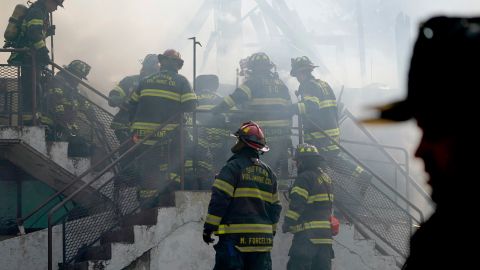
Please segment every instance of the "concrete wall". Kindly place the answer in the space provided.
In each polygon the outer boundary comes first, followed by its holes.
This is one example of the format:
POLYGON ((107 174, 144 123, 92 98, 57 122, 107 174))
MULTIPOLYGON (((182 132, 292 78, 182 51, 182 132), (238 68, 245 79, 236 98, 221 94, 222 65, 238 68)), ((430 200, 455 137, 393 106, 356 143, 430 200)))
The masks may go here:
MULTIPOLYGON (((202 240, 203 225, 211 193, 205 192, 176 192, 176 207, 160 208, 158 212, 158 221, 156 226, 134 226, 135 244, 116 243, 112 244, 112 259, 107 261, 90 262, 90 269, 121 270, 152 270, 156 269, 183 270, 208 270, 213 268, 215 251, 211 245, 206 245, 202 240)), ((382 270, 395 269, 393 258, 378 256, 374 250, 374 242, 367 240, 354 240, 354 230, 352 225, 341 224, 340 234, 334 238, 334 248, 336 256, 334 263, 334 270, 364 270, 375 269, 382 270)), ((42 231, 0 242, 0 257, 2 261, 0 269, 45 269, 47 257, 46 232, 42 231)), ((274 240, 274 248, 272 252, 273 270, 285 270, 288 259, 288 252, 292 238, 291 234, 283 234, 279 231, 274 240)), ((57 261, 61 261, 61 229, 55 229, 54 257, 57 261)), ((281 222, 287 207, 287 203, 281 195, 283 208, 281 222)))
MULTIPOLYGON (((47 230, 44 230, 5 240, 0 242, 0 270, 26 270, 47 269, 48 263, 48 237, 47 230)), ((62 231, 61 226, 55 226, 53 230, 52 238, 53 242, 53 263, 54 269, 57 269, 58 264, 62 259, 62 231)))
MULTIPOLYGON (((162 269, 201 270, 213 269, 215 252, 212 245, 206 245, 202 240, 203 223, 210 197, 210 193, 202 192, 177 192, 176 197, 177 208, 175 213, 176 225, 161 236, 157 235, 157 244, 146 253, 150 259, 150 264, 146 263, 145 255, 137 262, 129 266, 128 270, 162 269)), ((334 249, 336 256, 333 264, 335 270, 343 270, 396 269, 393 258, 378 256, 374 250, 374 242, 369 240, 355 240, 353 225, 341 224, 341 232, 334 240, 334 249)), ((273 270, 285 270, 288 259, 288 253, 293 235, 278 232, 274 240, 274 247, 272 251, 273 270)), ((117 264, 112 259, 106 269, 121 269, 121 265, 117 264)), ((288 204, 281 195, 283 208, 281 220, 282 222, 288 204)), ((155 227, 165 227, 164 223, 159 217, 159 224, 155 227)))

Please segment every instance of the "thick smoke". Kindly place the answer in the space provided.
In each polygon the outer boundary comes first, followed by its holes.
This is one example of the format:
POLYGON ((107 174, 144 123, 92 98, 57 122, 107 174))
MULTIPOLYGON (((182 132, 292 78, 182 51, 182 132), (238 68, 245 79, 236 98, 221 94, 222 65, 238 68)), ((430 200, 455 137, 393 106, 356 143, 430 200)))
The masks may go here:
MULTIPOLYGON (((288 76, 289 59, 298 55, 288 55, 294 51, 281 36, 281 31, 267 38, 264 44, 260 44, 257 30, 250 19, 245 19, 239 37, 231 37, 235 48, 225 53, 218 54, 214 46, 202 69, 203 57, 210 37, 215 30, 222 31, 218 21, 231 21, 232 17, 210 12, 203 27, 191 23, 204 2, 216 3, 217 1, 200 1, 188 0, 166 1, 145 0, 141 1, 121 0, 65 0, 64 7, 54 13, 54 24, 58 27, 55 39, 55 62, 64 65, 75 59, 85 60, 93 67, 88 80, 92 85, 106 94, 124 76, 137 73, 140 68, 140 61, 147 53, 159 53, 168 48, 175 48, 181 52, 186 63, 181 73, 192 79, 192 43, 188 38, 195 35, 204 47, 198 47, 198 73, 219 73, 221 83, 235 84, 235 70, 240 59, 258 50, 265 50, 279 66, 279 74, 293 91, 299 84, 288 76), (190 25, 199 29, 185 29, 190 25)), ((397 67, 396 48, 399 42, 395 38, 395 20, 401 12, 410 18, 410 34, 406 36, 403 60, 408 59, 418 23, 430 16, 439 14, 456 15, 474 15, 480 13, 480 3, 476 0, 383 1, 379 0, 323 0, 286 0, 287 7, 296 12, 306 32, 319 37, 337 36, 343 44, 342 48, 326 44, 316 46, 315 52, 330 72, 322 73, 317 71, 316 75, 332 84, 338 95, 342 84, 346 89, 343 98, 352 111, 360 113, 365 104, 377 103, 405 95, 406 67, 397 67), (364 53, 364 66, 360 64, 358 13, 361 9, 364 53)), ((400 127, 403 136, 385 136, 385 143, 405 146, 412 152, 418 139, 418 132, 412 124, 400 127)), ((2 0, 0 12, 0 31, 3 33, 9 17, 15 5, 25 1, 11 0, 2 0)), ((243 0, 241 17, 256 7, 256 0, 243 0)), ((0 61, 4 64, 8 55, 4 53, 0 55, 0 61)), ((398 129, 389 128, 385 134, 398 133, 398 129)))

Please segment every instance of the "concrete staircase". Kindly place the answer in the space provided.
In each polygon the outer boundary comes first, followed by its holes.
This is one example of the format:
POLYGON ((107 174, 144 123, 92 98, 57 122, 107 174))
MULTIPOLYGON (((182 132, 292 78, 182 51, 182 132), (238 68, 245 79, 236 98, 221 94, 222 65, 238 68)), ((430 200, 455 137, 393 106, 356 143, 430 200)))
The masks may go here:
MULTIPOLYGON (((176 201, 175 207, 168 207, 156 209, 140 213, 127 218, 121 228, 104 236, 97 245, 88 249, 81 257, 78 263, 62 268, 67 270, 122 269, 128 270, 157 269, 179 269, 205 270, 213 268, 214 260, 214 251, 212 246, 208 246, 203 243, 201 237, 203 222, 210 196, 208 192, 177 192, 175 197, 176 201)), ((334 245, 335 255, 333 270, 370 270, 384 270, 397 269, 394 258, 389 256, 381 256, 375 249, 375 241, 363 239, 356 233, 353 225, 342 223, 340 235, 336 236, 334 245)), ((275 246, 272 252, 273 269, 285 270, 288 259, 288 251, 292 238, 290 234, 278 233, 275 238, 275 246)))
MULTIPOLYGON (((79 175, 85 171, 91 166, 89 158, 71 158, 67 156, 68 142, 46 142, 45 137, 45 127, 0 127, 0 147, 1 153, 0 158, 8 160, 37 179, 45 183, 54 189, 59 190, 75 180, 77 175, 79 175)), ((98 195, 94 187, 86 189, 75 198, 76 202, 88 204, 92 200, 92 196, 98 195)), ((71 188, 66 190, 65 195, 69 195, 85 182, 80 181, 71 188)), ((84 180, 88 180, 91 175, 87 175, 84 180)))

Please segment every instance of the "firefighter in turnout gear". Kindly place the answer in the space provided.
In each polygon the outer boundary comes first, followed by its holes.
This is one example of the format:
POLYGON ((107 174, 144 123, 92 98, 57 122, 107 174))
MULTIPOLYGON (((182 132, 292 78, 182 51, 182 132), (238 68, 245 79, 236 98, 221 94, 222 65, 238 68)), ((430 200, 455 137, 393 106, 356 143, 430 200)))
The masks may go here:
POLYGON ((214 108, 212 112, 224 112, 235 106, 244 113, 231 117, 234 119, 240 117, 243 123, 246 119, 251 119, 262 126, 272 148, 272 151, 265 156, 265 161, 272 166, 274 170, 284 177, 288 175, 288 166, 289 150, 292 146, 291 137, 292 119, 288 111, 292 103, 288 89, 284 83, 279 79, 277 74, 272 71, 274 65, 268 56, 264 53, 259 52, 254 54, 249 57, 247 63, 246 80, 230 95, 225 97, 222 103, 214 108))
MULTIPOLYGON (((193 111, 196 106, 197 98, 186 78, 177 72, 183 67, 183 61, 177 51, 170 49, 159 55, 160 71, 144 78, 140 82, 138 87, 133 93, 129 102, 132 109, 133 118, 131 126, 134 136, 141 139, 162 125, 166 126, 149 140, 145 141, 139 152, 148 151, 139 162, 141 178, 139 194, 140 200, 156 198, 154 194, 168 194, 174 189, 180 188, 180 165, 184 162, 179 159, 178 151, 181 142, 179 125, 183 120, 183 113, 193 111), (166 121, 176 114, 179 116, 167 124, 166 121)), ((155 205, 155 199, 151 203, 155 205)))
POLYGON ((325 160, 326 164, 333 170, 349 177, 356 179, 359 187, 359 194, 363 197, 371 181, 372 175, 354 162, 347 156, 341 152, 338 146, 340 136, 340 132, 338 120, 338 111, 336 97, 330 85, 326 82, 316 78, 312 75, 312 71, 316 67, 307 56, 297 57, 291 60, 291 76, 296 77, 300 84, 298 93, 301 98, 299 102, 293 105, 292 110, 294 114, 298 114, 302 120, 305 142, 316 146, 320 154, 325 160))
MULTIPOLYGON (((69 141, 68 152, 70 156, 90 156, 93 149, 92 135, 94 130, 80 130, 79 126, 91 127, 90 122, 94 121, 95 117, 90 103, 84 97, 80 95, 77 88, 79 84, 72 76, 67 74, 63 71, 59 71, 55 76, 50 87, 49 87, 45 96, 45 114, 40 118, 41 122, 49 127, 47 134, 47 138, 51 140, 69 141)), ((88 64, 80 60, 74 60, 64 69, 81 79, 85 79, 89 73, 91 68, 88 64)))
POLYGON ((333 257, 331 224, 329 219, 332 212, 333 197, 332 190, 332 181, 328 175, 321 170, 321 163, 323 160, 315 146, 307 144, 301 144, 297 146, 295 157, 298 175, 289 193, 290 203, 282 227, 282 232, 292 232, 294 236, 289 253, 290 258, 287 265, 287 270, 308 270, 312 269, 327 270, 331 270, 331 260, 333 257))
POLYGON ((130 117, 128 109, 130 96, 138 86, 140 80, 145 77, 158 72, 159 70, 158 58, 156 54, 148 54, 144 59, 142 63, 142 67, 139 74, 125 77, 118 84, 114 89, 110 91, 108 102, 110 106, 119 108, 119 111, 115 115, 110 126, 114 131, 120 143, 124 142, 128 138, 130 137, 130 117))
MULTIPOLYGON (((221 167, 226 157, 224 147, 226 138, 231 136, 226 130, 224 116, 220 114, 214 115, 209 111, 223 100, 216 92, 219 87, 219 81, 218 76, 211 74, 197 76, 196 80, 195 91, 197 95, 198 103, 196 117, 198 128, 198 141, 196 145, 192 135, 187 141, 187 150, 185 164, 185 190, 210 190, 214 175, 221 167), (196 160, 196 167, 194 168, 194 160, 196 160)), ((189 129, 192 134, 194 129, 189 129)))
POLYGON ((219 241, 214 247, 216 253, 214 270, 228 269, 251 270, 268 270, 272 268, 270 253, 273 245, 273 238, 281 209, 278 197, 276 176, 269 166, 259 160, 259 153, 268 151, 269 147, 265 143, 265 137, 260 127, 253 121, 242 124, 235 134, 238 142, 230 149, 234 154, 227 162, 216 177, 212 189, 212 194, 204 227, 203 239, 207 244, 213 243, 212 234, 219 236, 219 241))
POLYGON ((34 105, 32 90, 35 82, 36 88, 36 96, 41 97, 43 94, 39 86, 41 73, 44 68, 50 61, 49 54, 45 40, 47 37, 55 34, 55 26, 50 24, 49 17, 49 13, 54 12, 58 6, 63 7, 63 0, 38 0, 30 6, 23 17, 22 21, 18 23, 18 33, 14 40, 6 43, 4 47, 12 47, 17 49, 24 48, 29 48, 34 52, 36 65, 33 67, 31 52, 12 52, 8 60, 8 64, 21 66, 21 90, 23 119, 27 125, 33 120, 32 110, 33 106, 40 107, 40 99, 34 105), (32 76, 35 71, 37 81, 33 81, 32 76))
POLYGON ((226 147, 225 148, 226 142, 230 135, 227 128, 224 115, 211 113, 212 108, 219 104, 223 101, 223 98, 216 93, 219 87, 219 80, 217 76, 212 74, 198 76, 196 80, 196 91, 198 98, 198 110, 208 111, 197 114, 197 123, 202 126, 199 129, 199 144, 200 148, 205 150, 212 157, 206 157, 213 171, 217 172, 223 165, 223 161, 227 157, 225 153, 226 147))

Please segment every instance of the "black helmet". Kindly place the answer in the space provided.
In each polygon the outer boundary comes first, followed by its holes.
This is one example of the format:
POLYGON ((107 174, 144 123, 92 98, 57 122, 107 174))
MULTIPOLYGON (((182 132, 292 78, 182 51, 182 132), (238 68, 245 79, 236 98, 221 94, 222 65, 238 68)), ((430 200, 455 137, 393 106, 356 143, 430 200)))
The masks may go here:
POLYGON ((142 66, 147 67, 153 67, 158 66, 158 56, 155 54, 147 54, 142 62, 142 66))
POLYGON ((301 56, 303 57, 292 58, 291 61, 291 70, 290 75, 292 76, 296 76, 301 72, 306 70, 310 71, 319 66, 315 66, 311 60, 306 56, 301 56))
POLYGON ((219 79, 217 75, 211 74, 208 74, 204 75, 200 75, 196 77, 195 86, 195 90, 198 91, 202 91, 206 90, 213 91, 217 91, 219 87, 219 79))
POLYGON ((260 53, 255 53, 251 55, 248 59, 247 64, 247 68, 250 70, 259 70, 257 69, 264 70, 269 70, 273 68, 274 66, 273 62, 270 59, 267 54, 263 52, 258 52, 260 53))
POLYGON ((294 159, 297 160, 306 158, 310 158, 314 157, 315 158, 319 158, 321 157, 318 150, 314 145, 310 145, 310 144, 305 143, 303 144, 299 144, 296 149, 294 159))
POLYGON ((91 68, 92 67, 83 61, 79 60, 73 60, 69 65, 65 67, 67 70, 75 75, 80 78, 85 79, 89 73, 91 68))

